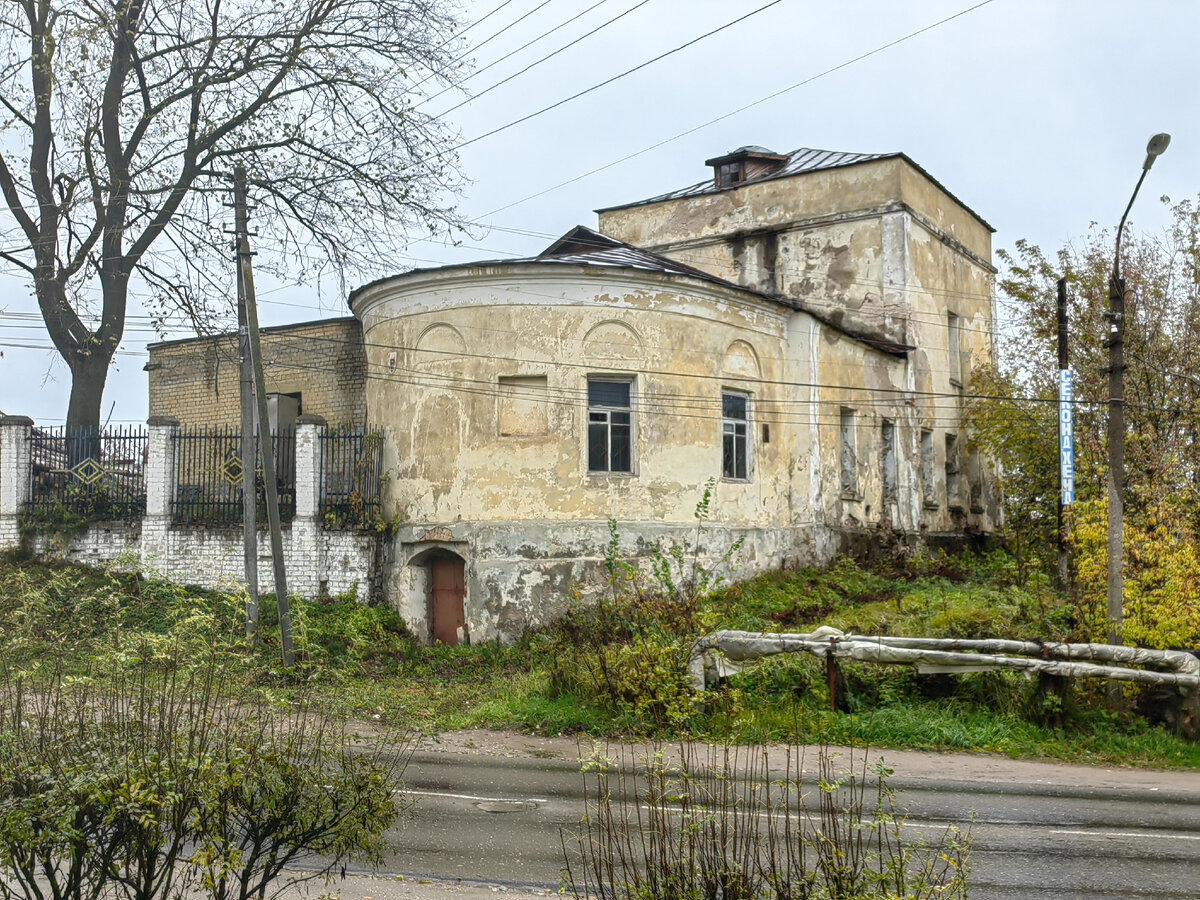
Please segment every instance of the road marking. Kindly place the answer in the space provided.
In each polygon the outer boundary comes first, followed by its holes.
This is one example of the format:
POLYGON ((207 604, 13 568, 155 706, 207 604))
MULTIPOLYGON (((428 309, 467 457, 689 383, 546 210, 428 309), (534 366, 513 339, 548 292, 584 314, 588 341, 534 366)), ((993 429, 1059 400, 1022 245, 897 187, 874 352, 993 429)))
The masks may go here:
POLYGON ((478 802, 517 803, 536 803, 541 804, 548 803, 548 800, 539 798, 490 797, 434 791, 426 791, 407 789, 405 793, 423 796, 440 797, 455 799, 460 799, 478 802))
POLYGON ((1160 833, 1101 832, 1081 830, 1052 830, 1051 834, 1083 836, 1094 836, 1120 838, 1145 838, 1158 839, 1162 838, 1184 840, 1200 841, 1200 835, 1166 834, 1160 833))

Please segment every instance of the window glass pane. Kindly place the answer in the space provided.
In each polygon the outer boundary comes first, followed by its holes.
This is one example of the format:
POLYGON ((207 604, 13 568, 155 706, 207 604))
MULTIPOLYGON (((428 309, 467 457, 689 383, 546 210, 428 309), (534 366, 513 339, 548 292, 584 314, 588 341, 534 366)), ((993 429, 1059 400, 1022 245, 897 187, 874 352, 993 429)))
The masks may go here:
POLYGON ((745 436, 734 438, 735 448, 735 456, 734 473, 732 477, 739 479, 747 479, 747 464, 746 441, 745 436))
POLYGON ((731 394, 722 394, 722 414, 724 418, 740 419, 745 420, 747 417, 747 399, 745 395, 731 394))
POLYGON ((589 380, 588 384, 589 400, 589 406, 630 407, 630 382, 618 382, 589 380))
POLYGON ((629 425, 612 424, 611 429, 611 454, 610 458, 611 466, 609 470, 613 472, 631 472, 631 434, 629 425))
POLYGON ((608 426, 604 423, 590 423, 588 434, 588 467, 590 471, 608 471, 608 426))
POLYGON ((623 425, 628 426, 630 423, 630 413, 626 412, 619 412, 615 411, 609 414, 611 422, 615 425, 623 425))
POLYGON ((723 437, 723 448, 722 471, 723 477, 730 478, 737 477, 733 474, 735 469, 735 460, 734 437, 731 433, 726 432, 723 437))

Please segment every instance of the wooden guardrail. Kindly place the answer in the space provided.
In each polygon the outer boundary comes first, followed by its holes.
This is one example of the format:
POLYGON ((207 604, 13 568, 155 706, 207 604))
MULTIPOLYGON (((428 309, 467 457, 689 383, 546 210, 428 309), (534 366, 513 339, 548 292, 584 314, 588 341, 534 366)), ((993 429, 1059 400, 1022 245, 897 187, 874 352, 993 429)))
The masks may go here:
POLYGON ((693 644, 689 657, 689 672, 693 688, 702 692, 711 684, 749 663, 774 654, 804 652, 826 660, 831 686, 831 705, 835 705, 834 688, 837 659, 889 664, 913 664, 922 673, 960 673, 1007 669, 1065 678, 1097 678, 1174 688, 1179 692, 1193 722, 1200 722, 1200 658, 1190 652, 1099 644, 983 639, 979 640, 855 635, 824 626, 807 633, 765 633, 725 630, 700 638, 693 644))

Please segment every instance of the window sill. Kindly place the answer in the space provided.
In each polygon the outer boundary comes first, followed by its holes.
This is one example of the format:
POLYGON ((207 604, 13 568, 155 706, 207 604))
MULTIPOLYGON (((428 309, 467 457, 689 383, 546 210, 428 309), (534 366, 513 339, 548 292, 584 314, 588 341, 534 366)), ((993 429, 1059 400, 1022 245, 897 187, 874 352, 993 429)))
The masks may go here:
POLYGON ((843 491, 840 496, 842 500, 846 501, 861 502, 863 498, 862 494, 855 492, 847 491, 843 491))
POLYGON ((931 501, 927 500, 923 502, 923 509, 928 510, 940 510, 940 504, 936 501, 931 501))
POLYGON ((737 484, 750 484, 753 480, 750 478, 735 478, 722 476, 720 480, 722 483, 737 484))
POLYGON ((625 479, 636 477, 637 473, 633 472, 625 472, 617 471, 617 472, 597 470, 590 470, 586 473, 589 478, 606 479, 610 478, 625 479))

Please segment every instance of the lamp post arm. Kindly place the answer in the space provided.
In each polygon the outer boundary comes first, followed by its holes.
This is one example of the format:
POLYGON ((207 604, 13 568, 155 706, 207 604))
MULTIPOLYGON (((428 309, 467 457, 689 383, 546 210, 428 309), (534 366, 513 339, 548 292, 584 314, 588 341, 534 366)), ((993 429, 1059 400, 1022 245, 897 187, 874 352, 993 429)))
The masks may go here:
POLYGON ((1114 262, 1112 277, 1114 280, 1120 278, 1120 248, 1123 229, 1130 211, 1135 201, 1141 186, 1149 170, 1149 166, 1146 166, 1142 171, 1128 204, 1121 218, 1117 231, 1114 262))

